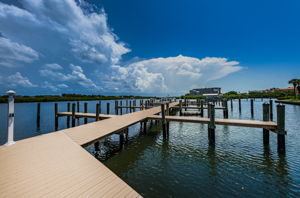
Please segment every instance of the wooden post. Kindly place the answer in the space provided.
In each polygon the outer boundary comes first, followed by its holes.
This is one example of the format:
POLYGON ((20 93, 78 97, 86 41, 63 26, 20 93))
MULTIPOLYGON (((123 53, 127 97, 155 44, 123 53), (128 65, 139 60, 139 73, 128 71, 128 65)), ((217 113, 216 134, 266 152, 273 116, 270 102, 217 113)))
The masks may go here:
MULTIPOLYGON (((166 115, 169 116, 170 114, 169 103, 166 103, 166 115)), ((166 125, 167 129, 167 133, 169 133, 169 123, 167 120, 166 125)))
POLYGON ((109 116, 110 112, 110 103, 107 103, 107 113, 109 116))
POLYGON ((55 107, 54 112, 55 110, 55 131, 59 130, 58 129, 58 114, 57 116, 58 110, 58 105, 56 102, 54 106, 55 107))
POLYGON ((165 139, 167 136, 167 130, 166 126, 165 111, 165 104, 161 104, 161 108, 162 120, 161 119, 162 122, 163 136, 165 139))
MULTIPOLYGON (((70 128, 70 116, 67 116, 67 128, 70 128)), ((71 112, 70 103, 67 103, 67 112, 71 112)))
POLYGON ((99 151, 100 151, 100 145, 99 141, 98 141, 94 143, 94 148, 96 152, 99 151))
POLYGON ((204 108, 203 110, 204 106, 204 103, 203 105, 204 101, 202 100, 200 101, 201 105, 200 103, 201 108, 200 115, 202 118, 204 115, 204 108))
POLYGON ((120 107, 120 115, 124 114, 122 112, 123 107, 122 109, 123 104, 122 106, 122 99, 120 102, 121 109, 120 107))
POLYGON ((213 104, 208 104, 208 113, 210 120, 208 126, 208 133, 209 145, 211 146, 215 144, 215 107, 214 109, 215 105, 213 104))
MULTIPOLYGON (((269 104, 265 103, 263 105, 263 121, 269 121, 269 104)), ((263 129, 263 144, 265 145, 269 145, 269 130, 265 129, 263 129)))
MULTIPOLYGON (((88 104, 86 101, 84 104, 84 113, 87 113, 88 111, 88 104)), ((85 118, 84 119, 84 124, 87 124, 87 120, 89 119, 85 118)))
POLYGON ((119 114, 118 111, 118 100, 116 100, 115 103, 115 114, 118 115, 119 114))
POLYGON ((124 134, 122 133, 119 134, 119 139, 120 149, 122 149, 124 144, 124 134))
POLYGON ((96 104, 96 121, 100 120, 99 119, 100 109, 100 104, 96 104))
POLYGON ((128 141, 128 127, 125 131, 125 140, 127 144, 128 141))
POLYGON ((129 111, 131 114, 132 110, 132 101, 130 99, 129 104, 129 111))
POLYGON ((77 101, 77 112, 80 112, 80 103, 81 102, 77 101))
POLYGON ((133 100, 133 112, 135 112, 136 102, 136 100, 133 100))
POLYGON ((182 116, 182 100, 180 100, 179 103, 179 108, 180 116, 182 116))
POLYGON ((269 102, 270 104, 270 120, 273 121, 273 101, 271 98, 269 102))
POLYGON ((74 102, 72 105, 72 127, 75 127, 75 113, 76 105, 74 102))
POLYGON ((143 132, 146 133, 147 131, 147 121, 146 119, 143 123, 143 132))
POLYGON ((239 105, 239 113, 241 113, 241 99, 239 97, 238 101, 239 105))
POLYGON ((254 117, 254 100, 252 99, 250 100, 251 112, 251 117, 254 117))
POLYGON ((225 113, 225 117, 227 120, 229 116, 228 111, 228 102, 226 98, 224 102, 225 113))
POLYGON ((277 107, 277 148, 279 153, 285 153, 285 133, 286 135, 285 126, 285 106, 283 105, 278 104, 277 107))
POLYGON ((37 130, 41 129, 40 128, 40 103, 38 103, 37 106, 37 120, 36 118, 37 130))
MULTIPOLYGON (((187 107, 187 100, 188 99, 184 98, 184 106, 187 107)), ((185 108, 185 111, 187 111, 187 108, 185 108)))
POLYGON ((231 110, 233 110, 233 99, 231 99, 231 110))
MULTIPOLYGON (((80 110, 80 103, 81 102, 77 101, 77 111, 79 114, 80 110)), ((80 118, 78 116, 77 120, 77 124, 79 127, 80 123, 80 118)))

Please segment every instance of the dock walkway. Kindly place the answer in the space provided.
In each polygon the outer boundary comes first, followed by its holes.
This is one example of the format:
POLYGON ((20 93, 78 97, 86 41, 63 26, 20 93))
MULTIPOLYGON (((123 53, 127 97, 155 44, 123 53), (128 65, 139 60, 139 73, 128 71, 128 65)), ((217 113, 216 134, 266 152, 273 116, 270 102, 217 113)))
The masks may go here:
MULTIPOLYGON (((14 144, 9 146, 0 146, 0 197, 98 197, 141 197, 138 193, 95 158, 82 147, 143 120, 150 116, 158 113, 161 111, 160 107, 155 107, 150 109, 120 116, 112 115, 100 115, 103 117, 110 118, 95 122, 51 133, 30 138, 18 141, 14 144)), ((76 113, 76 117, 95 116, 95 114, 76 113)), ((63 112, 58 116, 70 116, 70 112, 63 112)), ((178 101, 170 104, 170 107, 177 105, 178 101)))
MULTIPOLYGON (((246 120, 226 119, 215 119, 215 124, 218 125, 238 126, 243 127, 247 127, 262 128, 270 130, 275 131, 277 127, 277 123, 270 121, 264 121, 250 120, 246 120)), ((211 121, 210 120, 209 118, 196 117, 180 116, 179 116, 165 116, 166 121, 170 121, 185 122, 198 123, 207 124, 211 121)), ((153 115, 151 116, 149 116, 148 119, 157 120, 159 120, 163 118, 161 116, 153 115)))
MULTIPOLYGON (((165 115, 158 115, 164 107, 158 106, 149 109, 123 115, 108 115, 100 114, 100 118, 109 118, 106 119, 67 129, 18 141, 14 144, 9 146, 0 146, 0 197, 141 197, 138 193, 84 149, 83 147, 92 144, 100 139, 123 130, 139 122, 150 120, 159 120, 163 118, 167 121, 171 121, 201 123, 209 124, 210 118, 173 116, 165 115)), ((262 128, 276 132, 277 127, 277 123, 269 121, 244 120, 224 119, 215 119, 215 125, 225 125, 262 128)), ((81 118, 96 118, 96 113, 75 113, 75 117, 81 118)), ((57 112, 56 116, 72 116, 72 112, 57 112)), ((169 108, 177 108, 178 102, 173 102, 169 104, 169 108)))

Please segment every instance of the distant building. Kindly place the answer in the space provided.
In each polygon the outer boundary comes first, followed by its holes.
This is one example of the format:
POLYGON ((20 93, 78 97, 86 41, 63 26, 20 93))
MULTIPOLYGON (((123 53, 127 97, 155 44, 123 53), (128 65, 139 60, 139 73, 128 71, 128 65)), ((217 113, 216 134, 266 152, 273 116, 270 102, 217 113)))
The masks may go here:
POLYGON ((210 88, 198 88, 190 90, 189 93, 191 95, 213 95, 217 96, 221 94, 221 88, 217 87, 214 87, 210 88))
POLYGON ((294 87, 290 87, 286 88, 280 88, 280 90, 293 91, 294 89, 294 87))

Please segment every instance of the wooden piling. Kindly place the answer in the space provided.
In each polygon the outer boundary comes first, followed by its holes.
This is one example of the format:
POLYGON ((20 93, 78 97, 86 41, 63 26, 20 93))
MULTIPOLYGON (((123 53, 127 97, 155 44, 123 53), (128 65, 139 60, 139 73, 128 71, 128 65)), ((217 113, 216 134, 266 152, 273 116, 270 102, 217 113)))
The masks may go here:
POLYGON ((225 110, 226 114, 225 112, 226 118, 227 120, 229 118, 228 107, 228 102, 226 98, 225 100, 225 104, 224 102, 225 106, 225 110))
POLYGON ((204 108, 203 110, 204 105, 204 101, 202 99, 200 102, 201 109, 200 110, 200 116, 203 117, 204 115, 204 108))
POLYGON ((270 106, 269 109, 270 107, 270 120, 273 121, 273 101, 271 98, 269 102, 270 106))
POLYGON ((252 99, 250 100, 250 104, 251 108, 250 106, 251 110, 251 116, 253 119, 254 115, 254 100, 252 99))
MULTIPOLYGON (((88 111, 88 104, 86 101, 84 104, 84 113, 87 113, 88 111)), ((87 124, 88 118, 84 118, 84 124, 87 124)))
POLYGON ((133 100, 133 104, 134 108, 133 106, 133 112, 135 112, 136 100, 133 100))
MULTIPOLYGON (((124 114, 122 112, 122 110, 124 108, 120 108, 120 115, 124 114)), ((123 106, 122 103, 122 99, 120 102, 120 106, 122 107, 123 106)))
POLYGON ((180 115, 181 117, 182 115, 182 100, 179 100, 179 104, 180 110, 179 109, 180 115))
POLYGON ((277 148, 279 153, 285 153, 285 133, 286 135, 285 126, 285 106, 280 104, 278 104, 277 107, 277 148))
POLYGON ((233 109, 233 99, 231 99, 231 112, 233 109))
POLYGON ((100 142, 98 141, 94 143, 94 150, 97 151, 95 152, 100 151, 100 142))
MULTIPOLYGON (((265 103, 263 105, 263 121, 269 121, 269 104, 265 103)), ((269 145, 269 130, 265 129, 263 129, 263 144, 265 145, 269 145)))
POLYGON ((96 119, 94 120, 98 121, 99 120, 100 108, 100 104, 96 104, 96 119))
POLYGON ((116 100, 115 103, 115 114, 118 115, 119 114, 118 111, 118 100, 116 100))
POLYGON ((208 113, 210 120, 208 126, 208 133, 209 145, 211 146, 215 144, 215 108, 214 110, 215 105, 209 103, 208 106, 208 113))
POLYGON ((107 113, 109 116, 110 112, 110 103, 107 103, 107 113))
POLYGON ((162 122, 163 136, 165 139, 167 136, 167 129, 165 115, 165 104, 161 104, 161 109, 162 121, 161 119, 162 122))
POLYGON ((37 116, 36 120, 37 130, 41 129, 40 128, 40 103, 38 103, 37 106, 37 116))
POLYGON ((239 97, 238 101, 239 107, 239 113, 241 113, 241 99, 239 97))
MULTIPOLYGON (((67 128, 70 128, 70 116, 67 116, 66 120, 67 122, 67 128)), ((67 112, 70 112, 71 110, 70 103, 67 103, 67 112)))
POLYGON ((72 127, 75 127, 75 113, 76 105, 74 102, 72 105, 72 127))
POLYGON ((54 106, 55 116, 55 131, 59 130, 58 129, 58 114, 57 116, 58 110, 58 105, 56 102, 54 106))
POLYGON ((124 144, 124 134, 122 133, 119 134, 119 139, 120 149, 122 149, 124 144))
POLYGON ((77 112, 80 112, 80 103, 81 102, 77 101, 77 112))
POLYGON ((147 131, 147 121, 146 119, 143 123, 143 132, 146 133, 147 131))
MULTIPOLYGON (((170 114, 169 103, 166 103, 166 115, 169 116, 170 114)), ((169 133, 169 121, 167 121, 166 124, 167 129, 167 133, 169 133)))

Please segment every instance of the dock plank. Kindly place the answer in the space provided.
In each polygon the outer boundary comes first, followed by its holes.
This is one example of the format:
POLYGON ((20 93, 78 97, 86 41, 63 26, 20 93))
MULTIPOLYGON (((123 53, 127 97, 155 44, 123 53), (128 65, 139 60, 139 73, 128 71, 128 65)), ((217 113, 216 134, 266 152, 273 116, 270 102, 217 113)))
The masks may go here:
MULTIPOLYGON (((76 118, 96 118, 96 113, 84 113, 76 112, 75 115, 76 118)), ((58 112, 57 114, 59 117, 66 116, 72 116, 72 112, 58 112)), ((99 114, 99 118, 110 118, 118 116, 118 115, 103 114, 99 114)))
MULTIPOLYGON (((61 131, 68 135, 72 139, 77 143, 82 146, 86 146, 102 138, 122 130, 145 119, 150 116, 158 113, 161 111, 161 107, 153 107, 153 108, 124 115, 120 116, 116 116, 109 119, 102 120, 84 125, 79 126, 62 130, 61 131)), ((169 103, 169 107, 173 107, 179 104, 178 102, 169 103)))
MULTIPOLYGON (((101 192, 101 189, 106 192, 106 188, 100 183, 108 177, 113 178, 124 186, 129 193, 134 190, 79 145, 77 144, 63 132, 52 133, 22 140, 11 146, 0 146, 0 173, 1 177, 0 188, 0 193, 1 197, 60 197, 65 196, 70 197, 69 189, 82 189, 82 186, 87 186, 86 191, 77 191, 72 195, 86 197, 90 192, 91 187, 101 192)), ((109 188, 115 188, 114 184, 110 184, 109 188)), ((133 192, 133 197, 139 193, 133 192)))

